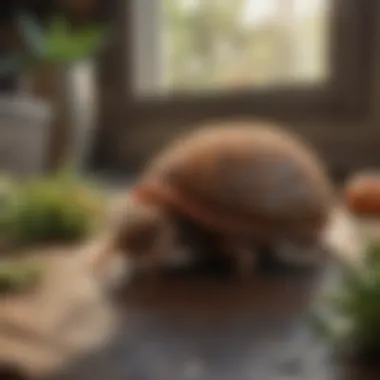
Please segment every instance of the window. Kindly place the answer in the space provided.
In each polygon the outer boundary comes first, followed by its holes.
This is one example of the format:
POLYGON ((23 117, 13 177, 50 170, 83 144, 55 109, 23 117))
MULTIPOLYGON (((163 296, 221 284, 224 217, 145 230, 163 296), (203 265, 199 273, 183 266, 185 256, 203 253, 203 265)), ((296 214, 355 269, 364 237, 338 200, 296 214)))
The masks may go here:
POLYGON ((356 0, 130 0, 128 12, 128 48, 127 52, 129 73, 128 93, 134 106, 146 100, 153 104, 191 103, 193 110, 197 100, 203 103, 198 107, 207 107, 204 101, 226 106, 247 103, 249 95, 253 109, 263 110, 268 107, 275 112, 280 106, 286 113, 293 108, 295 112, 310 112, 312 107, 319 115, 322 109, 331 112, 333 108, 346 108, 350 111, 358 109, 364 102, 367 82, 365 76, 369 69, 370 53, 368 39, 373 2, 364 2, 356 0))
POLYGON ((310 139, 317 139, 329 150, 339 133, 334 126, 341 127, 358 120, 363 120, 368 116, 373 88, 374 54, 377 0, 126 0, 119 0, 115 3, 115 39, 101 61, 99 74, 100 126, 95 153, 99 160, 112 165, 138 165, 170 138, 194 124, 209 119, 219 119, 239 117, 272 118, 292 123, 310 139))
MULTIPOLYGON (((328 34, 331 1, 326 0, 158 0, 156 4, 151 4, 151 14, 157 19, 150 22, 150 31, 141 29, 142 20, 138 18, 139 26, 135 28, 136 42, 145 50, 149 45, 151 49, 151 74, 140 72, 146 81, 144 86, 136 88, 139 94, 180 92, 185 93, 197 93, 207 91, 223 91, 252 88, 265 88, 299 84, 318 84, 327 80, 329 75, 328 34), (153 50, 149 41, 155 41, 153 50)), ((143 62, 148 54, 143 52, 136 57, 141 57, 142 62, 137 62, 136 68, 147 70, 143 62)), ((147 9, 141 9, 145 14, 147 9)))

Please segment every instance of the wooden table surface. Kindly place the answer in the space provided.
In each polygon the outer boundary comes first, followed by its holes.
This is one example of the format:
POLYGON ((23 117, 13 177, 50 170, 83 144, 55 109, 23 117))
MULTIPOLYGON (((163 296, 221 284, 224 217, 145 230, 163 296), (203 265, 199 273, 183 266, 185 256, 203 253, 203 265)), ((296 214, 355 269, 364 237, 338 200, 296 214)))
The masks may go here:
MULTIPOLYGON (((0 360, 18 363, 38 378, 57 380, 191 380, 276 380, 295 379, 312 380, 359 379, 368 380, 380 378, 379 374, 368 374, 355 378, 352 370, 343 374, 327 361, 326 350, 309 332, 304 320, 313 304, 313 294, 330 276, 330 269, 320 273, 284 271, 256 274, 248 284, 239 284, 225 277, 198 276, 168 276, 159 281, 141 280, 120 295, 118 303, 105 296, 87 274, 85 255, 68 248, 50 252, 46 263, 48 270, 43 286, 33 294, 0 299, 0 360)), ((343 222, 336 231, 341 241, 352 247, 352 233, 343 222)))

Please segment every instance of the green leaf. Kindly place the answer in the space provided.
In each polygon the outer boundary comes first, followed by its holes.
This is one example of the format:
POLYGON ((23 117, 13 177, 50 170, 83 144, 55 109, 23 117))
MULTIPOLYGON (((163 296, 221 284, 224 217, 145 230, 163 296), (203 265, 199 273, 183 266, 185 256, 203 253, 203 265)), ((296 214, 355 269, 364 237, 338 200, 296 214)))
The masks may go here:
POLYGON ((78 30, 73 30, 70 26, 68 20, 58 14, 52 17, 48 27, 42 28, 32 16, 26 13, 21 13, 18 20, 22 34, 29 52, 31 56, 41 61, 71 61, 84 58, 96 52, 105 42, 107 37, 106 28, 101 26, 91 25, 78 30))
POLYGON ((24 12, 19 15, 17 21, 20 30, 27 47, 33 55, 36 55, 42 57, 45 55, 46 48, 45 45, 45 37, 43 29, 37 22, 30 14, 24 12))
POLYGON ((341 280, 339 286, 331 290, 327 297, 323 299, 321 303, 323 307, 331 311, 331 315, 324 316, 325 331, 328 329, 329 334, 325 333, 325 338, 334 341, 339 341, 345 334, 352 347, 359 343, 361 347, 380 347, 380 250, 378 242, 368 245, 364 261, 361 265, 352 266, 347 264, 341 266, 341 280), (350 321, 349 328, 347 326, 337 334, 335 324, 337 320, 341 320, 350 321))

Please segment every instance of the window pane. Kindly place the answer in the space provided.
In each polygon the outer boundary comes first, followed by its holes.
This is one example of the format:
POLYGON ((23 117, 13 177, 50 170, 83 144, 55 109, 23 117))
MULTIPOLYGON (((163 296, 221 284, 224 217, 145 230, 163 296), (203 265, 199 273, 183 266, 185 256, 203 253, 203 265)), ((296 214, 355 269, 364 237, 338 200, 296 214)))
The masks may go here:
POLYGON ((292 84, 314 84, 326 80, 329 74, 328 59, 328 44, 329 0, 161 0, 162 10, 161 15, 162 41, 160 91, 178 91, 193 92, 242 88, 258 88, 292 84))

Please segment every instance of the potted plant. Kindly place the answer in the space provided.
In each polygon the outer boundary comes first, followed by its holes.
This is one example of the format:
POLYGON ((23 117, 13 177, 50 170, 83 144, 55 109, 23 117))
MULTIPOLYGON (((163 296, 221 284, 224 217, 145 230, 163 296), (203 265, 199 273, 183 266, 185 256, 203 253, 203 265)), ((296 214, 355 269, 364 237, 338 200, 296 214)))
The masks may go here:
POLYGON ((42 248, 50 244, 70 245, 70 251, 75 252, 71 244, 81 243, 92 235, 103 220, 106 209, 105 200, 102 194, 92 182, 85 181, 78 177, 70 170, 63 170, 42 178, 15 180, 6 175, 0 176, 0 204, 1 208, 0 229, 0 280, 0 293, 14 291, 25 291, 38 283, 42 273, 42 262, 35 260, 29 260, 24 250, 25 248, 36 247, 42 248), (20 247, 23 254, 18 254, 20 247))
MULTIPOLYGON (((0 96, 0 169, 14 172, 22 175, 39 174, 47 167, 50 153, 48 149, 54 139, 64 146, 62 133, 57 137, 57 117, 70 112, 68 103, 70 95, 67 91, 67 73, 72 63, 94 54, 103 46, 107 33, 106 14, 104 7, 105 1, 90 0, 72 1, 67 0, 45 1, 11 1, 7 0, 4 5, 7 9, 7 16, 11 22, 0 19, 0 62, 0 78, 3 82, 12 77, 21 76, 26 73, 37 73, 32 89, 33 95, 15 94, 3 90, 0 96), (13 38, 1 38, 1 28, 12 30, 12 34, 3 33, 4 36, 17 36, 13 38)), ((65 128, 68 123, 62 122, 61 129, 65 128)), ((66 153, 63 147, 60 156, 66 153)))
POLYGON ((380 242, 372 242, 368 246, 364 260, 360 265, 354 266, 348 264, 341 267, 340 272, 339 283, 337 287, 330 288, 322 298, 320 305, 320 311, 313 315, 313 326, 321 338, 328 342, 333 351, 340 359, 366 367, 376 365, 380 370, 380 364, 378 360, 380 356, 380 242))

